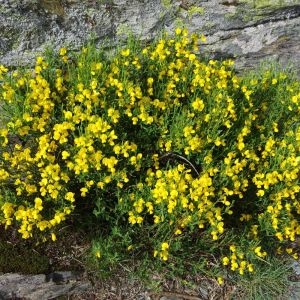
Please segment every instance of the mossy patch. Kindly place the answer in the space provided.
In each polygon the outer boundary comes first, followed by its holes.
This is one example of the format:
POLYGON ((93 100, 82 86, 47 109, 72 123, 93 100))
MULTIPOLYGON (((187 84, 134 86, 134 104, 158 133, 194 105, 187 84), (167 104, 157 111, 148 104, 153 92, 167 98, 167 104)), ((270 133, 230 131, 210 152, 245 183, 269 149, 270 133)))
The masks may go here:
POLYGON ((289 5, 296 4, 299 2, 296 0, 242 0, 239 2, 243 3, 247 3, 251 5, 255 8, 274 7, 279 7, 289 5))
POLYGON ((171 4, 171 0, 162 0, 161 2, 163 7, 168 8, 170 7, 172 3, 171 4))
POLYGON ((65 14, 64 7, 62 4, 63 3, 59 0, 39 0, 38 3, 40 7, 52 14, 59 15, 57 16, 62 16, 65 14))
POLYGON ((12 244, 5 242, 0 242, 0 253, 1 251, 0 260, 0 272, 7 273, 15 272, 25 274, 34 274, 47 273, 49 264, 48 258, 35 252, 31 249, 26 247, 19 244, 15 246, 12 244))
POLYGON ((198 15, 203 15, 204 13, 204 8, 199 6, 191 6, 188 10, 188 15, 190 20, 194 15, 200 14, 198 15))

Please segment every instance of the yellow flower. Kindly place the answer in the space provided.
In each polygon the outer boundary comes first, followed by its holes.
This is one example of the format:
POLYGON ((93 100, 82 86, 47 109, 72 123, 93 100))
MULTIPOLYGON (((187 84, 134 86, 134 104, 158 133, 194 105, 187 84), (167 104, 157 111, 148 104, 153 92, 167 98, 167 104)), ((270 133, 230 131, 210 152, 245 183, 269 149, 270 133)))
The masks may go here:
POLYGON ((81 196, 84 197, 85 197, 88 191, 89 190, 85 187, 84 187, 80 189, 81 193, 81 196))
POLYGON ((160 222, 161 220, 159 216, 155 215, 154 216, 154 223, 156 224, 160 222))
POLYGON ((160 253, 160 257, 165 261, 169 260, 168 259, 168 252, 167 251, 163 251, 160 253))
POLYGON ((217 276, 217 280, 219 284, 219 285, 223 285, 224 284, 224 280, 223 277, 219 276, 218 278, 217 276))
POLYGON ((255 194, 260 197, 264 196, 265 193, 264 190, 260 189, 261 190, 257 190, 259 191, 255 194))
POLYGON ((143 217, 139 216, 136 218, 136 222, 137 224, 141 224, 143 221, 143 217))
POLYGON ((36 65, 41 65, 44 61, 43 57, 39 56, 36 58, 36 65))
POLYGON ((254 270, 254 268, 252 264, 248 264, 248 270, 251 274, 254 270))
POLYGON ((101 257, 101 253, 98 249, 95 253, 95 255, 98 259, 99 258, 101 257))
POLYGON ((130 49, 125 49, 121 51, 121 55, 125 57, 128 57, 130 54, 130 49))
POLYGON ((215 143, 215 145, 219 147, 221 144, 222 146, 222 141, 218 136, 217 138, 214 143, 215 143))
POLYGON ((66 194, 64 198, 69 201, 72 202, 74 202, 75 201, 74 196, 75 194, 73 192, 70 192, 66 193, 66 194))
POLYGON ((203 100, 199 99, 201 98, 196 98, 192 103, 192 105, 193 109, 198 111, 201 112, 204 108, 204 104, 203 100))
POLYGON ((165 242, 161 244, 161 247, 162 251, 165 251, 169 249, 169 244, 166 242, 165 242))
POLYGON ((147 80, 148 85, 152 85, 154 81, 155 80, 151 77, 150 76, 147 80))
POLYGON ((73 115, 71 111, 64 111, 64 115, 66 120, 70 120, 71 119, 73 115))
POLYGON ((236 248, 235 245, 230 245, 229 249, 230 249, 231 252, 236 252, 236 248))
POLYGON ((231 270, 234 271, 237 269, 239 268, 237 267, 239 267, 237 262, 234 260, 231 262, 231 270))
POLYGON ((261 246, 259 246, 254 249, 255 254, 259 257, 264 257, 268 254, 264 251, 265 252, 261 252, 261 246))
POLYGON ((131 212, 131 215, 129 211, 129 215, 128 219, 129 223, 134 224, 138 223, 137 222, 137 219, 136 218, 131 212))
POLYGON ((182 234, 182 230, 178 229, 175 230, 175 235, 179 235, 182 234))
POLYGON ((38 198, 35 198, 34 202, 35 200, 35 209, 39 210, 40 212, 43 208, 42 203, 42 199, 38 198))
POLYGON ((56 241, 56 239, 57 239, 55 234, 53 233, 52 232, 51 237, 52 241, 56 241))
POLYGON ((98 188, 103 189, 105 184, 103 183, 105 182, 99 181, 97 184, 97 186, 98 188))
POLYGON ((222 262, 224 266, 228 265, 230 261, 228 257, 223 257, 222 262))
POLYGON ((190 61, 194 61, 196 59, 196 55, 193 53, 191 54, 189 54, 188 58, 190 61))
POLYGON ((180 35, 182 33, 182 29, 178 28, 177 27, 175 31, 176 35, 180 35))
POLYGON ((63 47, 63 48, 60 49, 60 55, 63 56, 67 53, 67 49, 63 47))
POLYGON ((70 155, 69 152, 65 151, 62 151, 62 158, 63 160, 67 159, 70 155))
POLYGON ((201 42, 205 43, 206 41, 206 37, 202 34, 200 37, 201 42))

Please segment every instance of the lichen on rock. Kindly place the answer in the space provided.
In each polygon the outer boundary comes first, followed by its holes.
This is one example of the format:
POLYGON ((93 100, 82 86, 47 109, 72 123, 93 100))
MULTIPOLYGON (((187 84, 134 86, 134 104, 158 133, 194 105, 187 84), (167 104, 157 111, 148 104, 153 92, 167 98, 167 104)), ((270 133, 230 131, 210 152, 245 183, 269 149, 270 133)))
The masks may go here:
POLYGON ((112 45, 123 43, 129 32, 146 40, 152 39, 162 30, 173 32, 176 26, 181 25, 188 27, 189 31, 203 33, 207 36, 207 44, 201 48, 205 55, 214 58, 234 58, 238 69, 255 67, 261 59, 272 58, 286 65, 291 62, 300 74, 300 5, 294 0, 215 0, 208 1, 177 0, 155 0, 151 1, 139 0, 85 0, 81 1, 73 0, 3 0, 0 11, 0 63, 11 66, 32 64, 35 56, 49 46, 55 49, 65 46, 73 50, 79 49, 83 45, 92 37, 99 46, 104 40, 112 45))

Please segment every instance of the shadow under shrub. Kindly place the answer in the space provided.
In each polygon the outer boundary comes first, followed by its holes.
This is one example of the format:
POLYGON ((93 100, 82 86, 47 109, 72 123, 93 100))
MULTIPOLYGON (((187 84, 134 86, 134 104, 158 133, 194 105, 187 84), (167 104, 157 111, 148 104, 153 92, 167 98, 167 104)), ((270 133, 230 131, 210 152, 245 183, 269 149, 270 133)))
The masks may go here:
MULTIPOLYGON (((30 245, 30 243, 21 243, 15 244, 11 242, 7 242, 6 240, 0 240, 0 249, 1 253, 0 260, 0 273, 9 273, 11 272, 27 274, 34 274, 47 273, 49 270, 49 261, 48 257, 33 250, 33 245, 30 245)), ((15 234, 11 233, 7 236, 1 233, 1 239, 5 238, 10 239, 15 234)))
MULTIPOLYGON (((0 130, 1 149, 0 154, 1 221, 5 227, 16 226, 24 239, 40 234, 55 241, 57 228, 73 214, 81 214, 80 222, 86 222, 91 231, 102 226, 107 238, 103 236, 92 245, 94 259, 104 264, 106 258, 111 259, 114 249, 120 254, 140 249, 167 262, 175 261, 183 252, 196 250, 190 242, 201 238, 215 245, 213 256, 223 265, 240 274, 255 272, 255 264, 269 255, 287 253, 297 257, 296 250, 288 245, 300 235, 299 216, 299 187, 300 139, 299 115, 300 83, 284 72, 268 70, 241 78, 235 74, 232 61, 202 61, 199 55, 199 36, 189 34, 185 29, 177 29, 174 36, 163 35, 150 45, 142 46, 137 40, 129 40, 126 48, 118 49, 110 57, 90 44, 77 54, 62 48, 59 54, 53 53, 45 57, 38 57, 34 71, 15 71, 6 74, 7 69, 1 65, 1 107, 7 114, 7 125, 0 130), (114 248, 116 231, 120 243, 114 248)), ((203 247, 209 256, 210 249, 203 247)))

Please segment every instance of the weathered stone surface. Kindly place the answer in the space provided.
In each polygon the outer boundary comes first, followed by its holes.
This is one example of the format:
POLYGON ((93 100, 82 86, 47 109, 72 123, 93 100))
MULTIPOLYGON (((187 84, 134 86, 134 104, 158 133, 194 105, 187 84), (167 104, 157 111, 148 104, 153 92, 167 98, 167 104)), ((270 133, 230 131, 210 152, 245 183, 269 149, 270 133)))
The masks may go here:
POLYGON ((90 282, 77 280, 75 275, 70 272, 56 272, 54 277, 48 277, 42 274, 36 275, 7 274, 1 275, 0 278, 0 299, 23 299, 30 300, 53 299, 64 295, 79 294, 87 291, 92 288, 90 282))
POLYGON ((209 52, 210 50, 214 58, 225 57, 236 59, 237 67, 242 69, 256 66, 261 59, 272 58, 280 62, 284 65, 292 63, 300 75, 299 63, 300 61, 300 5, 298 1, 281 1, 281 5, 276 5, 277 0, 268 2, 274 5, 260 6, 254 4, 264 1, 245 1, 249 3, 241 3, 233 5, 218 5, 213 1, 209 1, 203 6, 205 10, 210 11, 205 23, 200 17, 191 20, 190 25, 191 30, 193 31, 200 27, 208 37, 208 42, 204 49, 209 52))
POLYGON ((202 32, 208 37, 206 45, 201 48, 209 56, 215 58, 235 58, 238 68, 253 67, 263 58, 271 57, 285 64, 291 62, 300 74, 300 7, 299 0, 162 0, 25 0, 1 0, 0 17, 0 62, 9 65, 21 65, 32 63, 36 54, 44 50, 48 45, 57 48, 67 46, 72 49, 79 49, 88 39, 93 38, 97 45, 107 41, 113 44, 123 40, 129 31, 145 39, 151 39, 163 28, 171 32, 179 24, 185 24, 191 32, 202 32))

